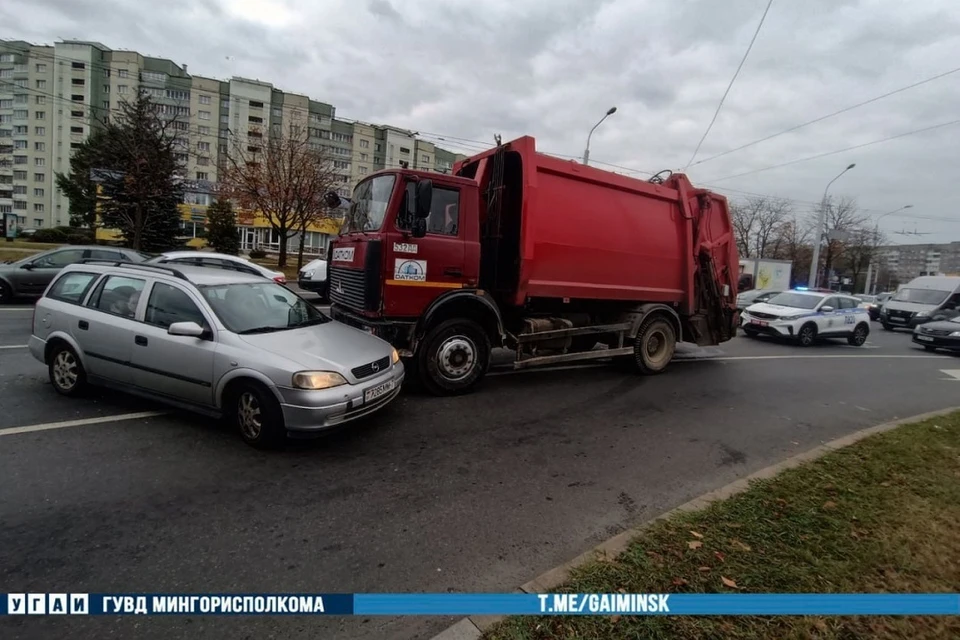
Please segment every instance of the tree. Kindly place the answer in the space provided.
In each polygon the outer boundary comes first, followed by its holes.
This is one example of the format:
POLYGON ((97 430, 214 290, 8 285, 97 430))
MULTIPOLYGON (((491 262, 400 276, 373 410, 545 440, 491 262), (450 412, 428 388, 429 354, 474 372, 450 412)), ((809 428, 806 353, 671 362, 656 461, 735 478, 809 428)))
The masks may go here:
POLYGON ((207 243, 219 252, 234 255, 238 253, 240 246, 235 214, 230 199, 219 198, 210 205, 207 211, 207 243))
POLYGON ((70 170, 69 174, 55 173, 56 186, 69 199, 69 218, 71 226, 88 228, 95 239, 96 235, 98 213, 97 208, 97 183, 92 176, 92 171, 98 167, 98 155, 103 145, 103 132, 95 129, 88 138, 81 143, 70 158, 70 170))
POLYGON ((105 127, 95 160, 99 169, 96 173, 101 187, 100 208, 102 222, 105 227, 117 229, 127 245, 137 250, 162 251, 177 246, 180 218, 179 205, 183 196, 180 165, 177 159, 177 149, 181 146, 174 134, 173 119, 167 119, 145 93, 140 93, 134 101, 121 101, 120 112, 105 127))
POLYGON ((278 267, 286 267, 289 239, 305 230, 326 209, 322 198, 344 181, 336 172, 332 157, 319 146, 310 143, 307 128, 292 123, 284 131, 273 127, 267 136, 256 128, 245 137, 235 136, 221 176, 221 183, 227 193, 241 208, 258 212, 267 220, 279 238, 278 267))
POLYGON ((794 212, 788 200, 758 196, 749 198, 743 202, 731 205, 731 215, 734 233, 740 255, 744 258, 775 258, 781 249, 780 230, 794 212))
POLYGON ((776 242, 778 249, 776 255, 770 256, 779 259, 790 260, 792 264, 791 275, 793 280, 792 284, 799 282, 807 282, 810 270, 810 263, 812 259, 812 249, 810 241, 813 226, 809 220, 800 219, 795 215, 782 224, 778 231, 776 242))
MULTIPOLYGON (((883 237, 868 226, 861 226, 852 230, 849 239, 846 243, 845 258, 852 277, 855 292, 859 290, 859 279, 861 274, 865 274, 872 262, 876 264, 877 252, 883 237)), ((864 286, 868 285, 865 281, 864 286)))
MULTIPOLYGON (((860 214, 855 199, 844 197, 837 201, 835 206, 832 199, 825 200, 826 212, 826 228, 820 232, 828 234, 827 248, 824 257, 824 267, 821 277, 821 282, 826 277, 828 282, 829 275, 835 264, 844 254, 853 231, 864 226, 867 222, 867 218, 860 214)), ((813 286, 820 286, 819 283, 813 286)))

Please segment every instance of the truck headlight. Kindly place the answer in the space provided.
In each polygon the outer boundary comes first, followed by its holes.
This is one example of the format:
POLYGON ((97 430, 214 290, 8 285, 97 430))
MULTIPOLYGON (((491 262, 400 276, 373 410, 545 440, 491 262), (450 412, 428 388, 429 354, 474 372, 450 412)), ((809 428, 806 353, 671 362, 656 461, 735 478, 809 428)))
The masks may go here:
POLYGON ((306 270, 302 272, 301 271, 301 276, 305 279, 312 279, 312 278, 314 274, 314 270, 306 270))
POLYGON ((399 362, 400 358, 398 351, 394 348, 392 351, 391 358, 393 364, 395 364, 399 362))
POLYGON ((348 383, 341 374, 335 372, 317 371, 302 371, 294 374, 292 380, 293 386, 300 389, 317 390, 328 389, 348 383))

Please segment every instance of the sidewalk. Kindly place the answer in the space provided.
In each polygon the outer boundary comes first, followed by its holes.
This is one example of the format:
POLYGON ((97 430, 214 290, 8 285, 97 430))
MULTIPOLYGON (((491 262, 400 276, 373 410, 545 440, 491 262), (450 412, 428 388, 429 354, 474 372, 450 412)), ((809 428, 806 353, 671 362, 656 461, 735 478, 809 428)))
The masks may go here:
MULTIPOLYGON (((960 591, 960 422, 960 411, 902 426, 882 425, 867 432, 886 431, 853 444, 857 436, 838 441, 804 456, 809 462, 757 481, 750 488, 698 510, 683 511, 634 533, 632 541, 607 545, 620 551, 555 570, 523 587, 525 591, 628 593, 736 593, 740 592, 823 593, 955 593, 960 591), (538 580, 549 583, 546 589, 537 588, 538 580), (550 580, 558 571, 564 581, 550 580)), ((757 638, 960 638, 960 620, 953 618, 890 617, 764 618, 738 617, 613 617, 513 618, 493 625, 491 620, 472 620, 474 638, 481 627, 487 640, 605 639, 618 638, 757 638)), ((460 621, 463 630, 472 623, 460 621)))

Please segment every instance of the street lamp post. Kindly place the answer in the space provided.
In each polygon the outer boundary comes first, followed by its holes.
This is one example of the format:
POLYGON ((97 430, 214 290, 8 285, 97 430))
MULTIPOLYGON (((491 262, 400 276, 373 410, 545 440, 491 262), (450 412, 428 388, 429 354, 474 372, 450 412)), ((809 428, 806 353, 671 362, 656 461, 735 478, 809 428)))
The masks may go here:
POLYGON ((826 214, 827 193, 831 185, 844 174, 856 166, 855 163, 852 163, 841 172, 827 184, 821 202, 816 229, 816 233, 810 270, 811 274, 808 283, 808 288, 817 288, 819 285, 819 267, 820 247, 822 240, 824 230, 826 214))
MULTIPOLYGON (((913 204, 908 204, 891 211, 884 213, 877 217, 875 224, 875 228, 873 236, 875 244, 878 240, 879 236, 879 221, 886 216, 891 215, 903 210, 912 208, 913 204)), ((868 270, 865 284, 864 293, 869 295, 873 293, 873 287, 872 283, 873 273, 873 265, 875 260, 875 256, 871 255, 870 263, 868 265, 868 270)), ((879 264, 876 275, 879 276, 879 264)), ((877 249, 874 246, 874 251, 877 249)))
POLYGON ((618 110, 615 106, 609 109, 606 113, 591 129, 588 135, 586 146, 583 156, 583 161, 584 165, 589 165, 589 150, 591 137, 594 131, 607 117, 613 114, 618 110))

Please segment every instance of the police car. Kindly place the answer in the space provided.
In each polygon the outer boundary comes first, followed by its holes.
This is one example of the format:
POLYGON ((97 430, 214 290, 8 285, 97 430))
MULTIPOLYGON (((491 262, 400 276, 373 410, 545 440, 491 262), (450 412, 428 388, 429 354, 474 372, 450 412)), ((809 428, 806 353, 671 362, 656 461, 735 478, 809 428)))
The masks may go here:
POLYGON ((857 298, 832 292, 822 292, 795 290, 781 293, 762 303, 754 304, 746 308, 742 315, 742 327, 748 338, 762 334, 796 340, 801 346, 811 346, 819 337, 845 337, 850 345, 859 346, 864 344, 869 334, 870 322, 868 310, 859 306, 860 302, 857 298))

